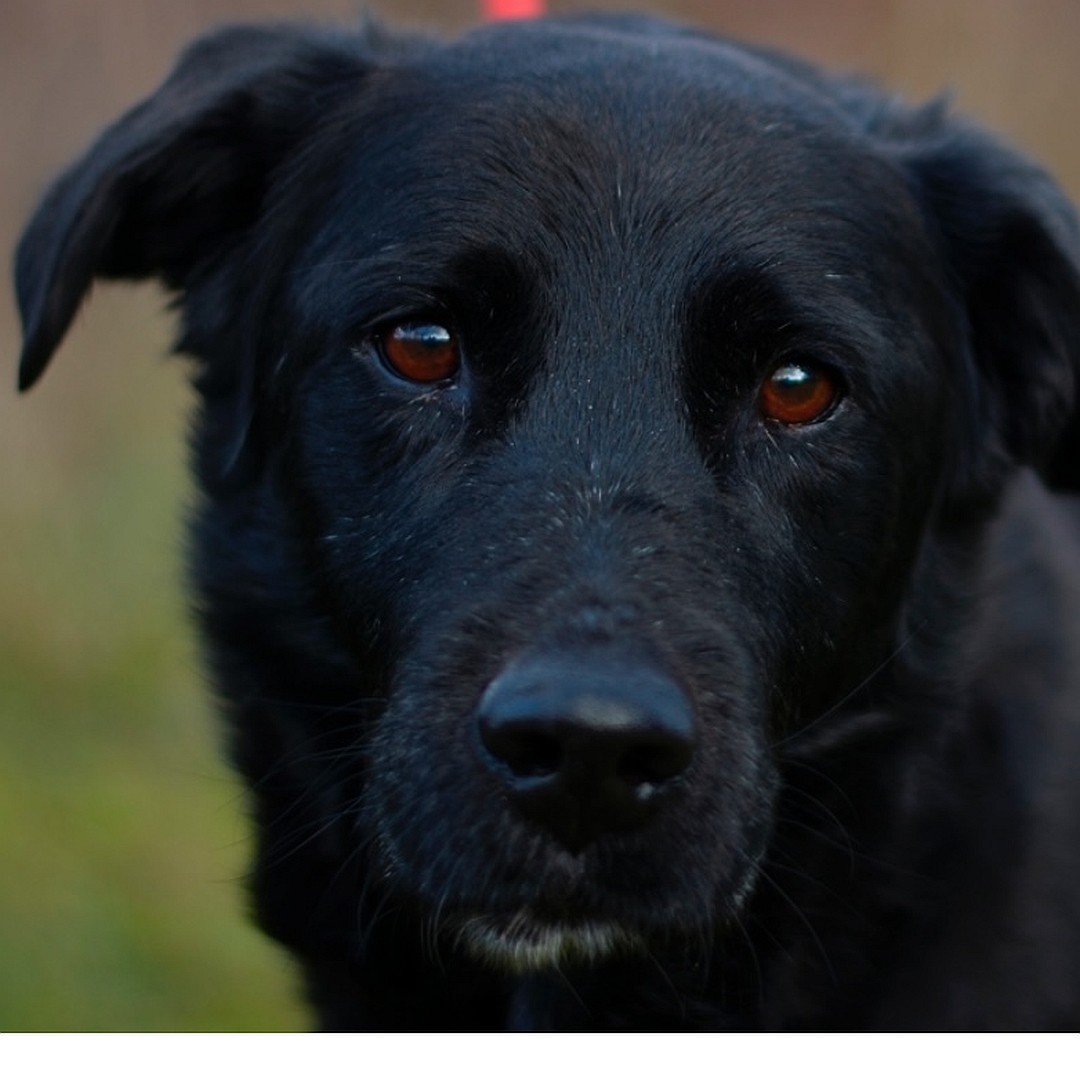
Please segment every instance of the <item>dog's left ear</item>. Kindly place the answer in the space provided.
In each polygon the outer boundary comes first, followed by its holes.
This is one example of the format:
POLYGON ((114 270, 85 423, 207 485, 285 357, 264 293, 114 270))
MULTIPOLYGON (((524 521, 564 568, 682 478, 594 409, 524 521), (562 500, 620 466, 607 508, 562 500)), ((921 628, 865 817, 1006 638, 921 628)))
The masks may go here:
POLYGON ((903 146, 901 158, 937 237, 962 309, 975 377, 981 431, 975 435, 979 445, 969 457, 968 482, 982 487, 1012 464, 1035 466, 1052 485, 1080 491, 1080 233, 1075 212, 1064 194, 1045 172, 982 132, 945 119, 939 106, 925 111, 935 129, 903 146))
POLYGON ((14 278, 25 333, 18 385, 25 390, 39 378, 95 278, 157 278, 181 293, 220 262, 256 221, 275 171, 339 96, 357 86, 366 66, 357 49, 322 30, 285 26, 234 26, 207 36, 188 48, 168 80, 152 95, 121 118, 53 186, 27 228, 16 254, 14 278))

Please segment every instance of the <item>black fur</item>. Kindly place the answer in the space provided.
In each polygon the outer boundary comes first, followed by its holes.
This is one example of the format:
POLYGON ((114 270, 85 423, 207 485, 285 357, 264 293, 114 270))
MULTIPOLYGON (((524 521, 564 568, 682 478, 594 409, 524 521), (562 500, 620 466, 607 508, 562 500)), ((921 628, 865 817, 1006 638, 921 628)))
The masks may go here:
POLYGON ((206 651, 230 727, 233 760, 249 781, 259 846, 252 884, 260 923, 298 955, 323 1026, 334 1028, 1074 1028, 1080 1021, 1080 532, 1075 502, 1047 487, 1076 488, 1080 241, 1072 209, 1042 171, 937 105, 916 110, 795 61, 648 20, 592 18, 483 27, 450 44, 284 27, 226 29, 193 45, 162 89, 111 127, 49 193, 19 247, 16 278, 26 334, 20 385, 39 377, 95 277, 160 277, 179 297, 182 351, 199 360, 194 464, 203 498, 193 524, 192 569, 206 651), (692 757, 645 784, 533 812, 528 775, 509 774, 486 740, 536 671, 555 671, 555 687, 598 687, 621 707, 640 707, 692 757), (464 345, 462 369, 451 382, 417 386, 390 372, 375 345, 386 326, 417 319, 453 328, 464 345), (782 424, 761 414, 758 387, 782 361, 829 371, 841 398, 812 423, 782 424))

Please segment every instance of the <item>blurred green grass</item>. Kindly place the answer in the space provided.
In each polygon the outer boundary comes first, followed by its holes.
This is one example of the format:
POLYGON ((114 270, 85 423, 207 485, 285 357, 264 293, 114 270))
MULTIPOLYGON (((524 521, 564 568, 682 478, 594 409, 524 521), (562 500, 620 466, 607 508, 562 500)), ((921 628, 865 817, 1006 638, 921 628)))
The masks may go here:
POLYGON ((184 417, 191 400, 182 361, 152 362, 166 352, 170 322, 157 314, 162 298, 148 290, 114 289, 97 296, 40 388, 21 401, 6 393, 0 415, 0 966, 0 1030, 275 1030, 304 1028, 308 1023, 289 962, 246 919, 243 878, 249 851, 242 792, 221 759, 210 693, 200 677, 183 591, 182 520, 190 494, 184 466, 184 417))

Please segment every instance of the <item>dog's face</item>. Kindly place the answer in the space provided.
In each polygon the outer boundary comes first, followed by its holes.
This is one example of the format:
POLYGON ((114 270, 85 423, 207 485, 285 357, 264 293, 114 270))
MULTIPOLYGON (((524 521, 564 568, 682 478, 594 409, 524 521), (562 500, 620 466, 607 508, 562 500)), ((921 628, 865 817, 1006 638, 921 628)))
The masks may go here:
POLYGON ((385 707, 366 744, 365 826, 395 882, 464 927, 467 940, 500 958, 549 963, 565 948, 603 949, 627 935, 676 927, 698 930, 739 910, 770 838, 778 775, 771 744, 854 689, 894 647, 900 598, 948 452, 945 418, 957 378, 931 243, 898 169, 865 153, 817 102, 788 101, 745 60, 699 68, 680 50, 653 59, 656 82, 634 78, 634 54, 604 74, 616 87, 599 93, 595 42, 585 39, 513 67, 498 58, 485 70, 468 49, 425 87, 404 73, 367 101, 357 140, 282 287, 289 486, 311 515, 306 536, 336 619, 352 626, 376 612, 392 668, 385 707))
POLYGON ((92 275, 160 275, 184 295, 184 347, 204 361, 197 466, 208 496, 196 533, 196 563, 214 664, 237 723, 240 764, 285 813, 261 814, 268 865, 318 850, 331 881, 360 865, 360 887, 406 905, 483 960, 521 971, 720 931, 751 902, 782 815, 786 748, 853 715, 873 718, 867 699, 950 584, 943 538, 966 545, 1009 468, 1046 457, 1072 399, 1065 308, 1075 291, 1069 212, 1038 173, 980 136, 950 128, 937 110, 914 113, 785 61, 650 24, 597 22, 489 28, 450 46, 361 44, 292 32, 224 36, 194 52, 146 112, 124 121, 56 191, 22 246, 21 297, 28 328, 25 382, 42 368, 92 275))

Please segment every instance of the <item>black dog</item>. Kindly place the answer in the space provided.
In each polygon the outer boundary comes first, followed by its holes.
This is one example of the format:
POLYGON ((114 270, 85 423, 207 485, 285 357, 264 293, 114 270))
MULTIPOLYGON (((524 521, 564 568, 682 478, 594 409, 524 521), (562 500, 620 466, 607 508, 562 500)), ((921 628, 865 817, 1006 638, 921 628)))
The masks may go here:
POLYGON ((1080 480, 1073 418, 1080 365, 1080 238, 1071 209, 1045 173, 935 106, 916 110, 795 61, 647 20, 594 18, 484 27, 452 44, 281 27, 229 29, 196 43, 161 90, 114 125, 48 195, 19 248, 16 276, 26 335, 20 385, 37 379, 95 277, 161 277, 184 313, 179 349, 199 359, 194 465, 204 498, 193 527, 193 569, 207 653, 231 725, 233 758, 250 782, 260 845, 253 886, 261 925, 297 953, 324 1026, 383 1028, 1048 1028, 1080 1025, 1080 521, 1069 497, 1048 494, 1080 480))

